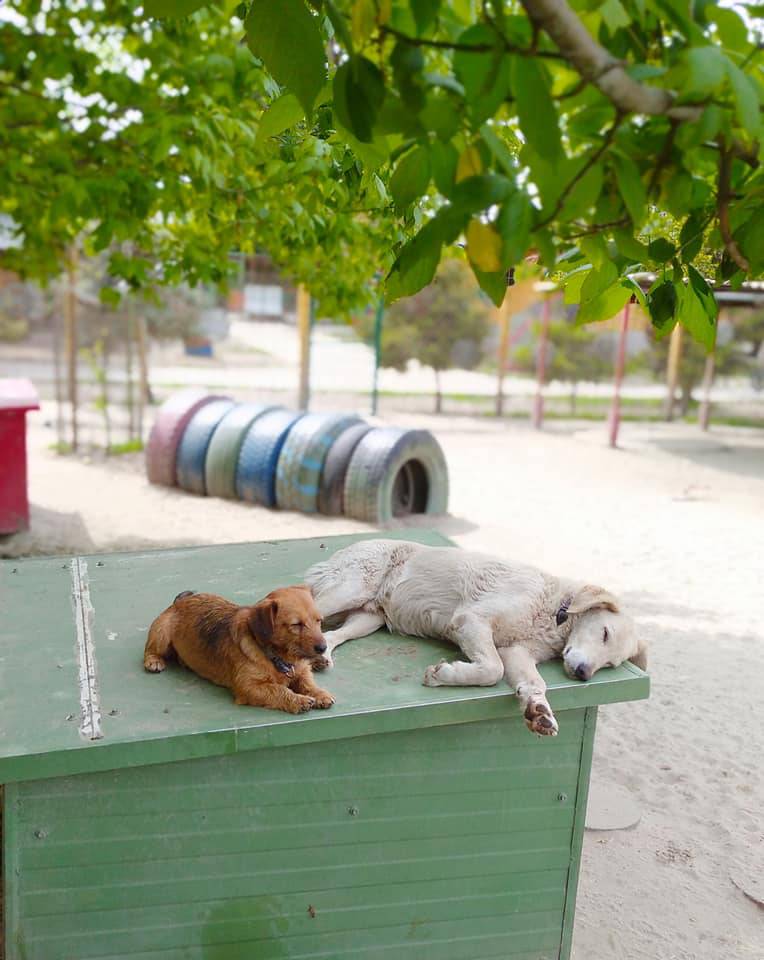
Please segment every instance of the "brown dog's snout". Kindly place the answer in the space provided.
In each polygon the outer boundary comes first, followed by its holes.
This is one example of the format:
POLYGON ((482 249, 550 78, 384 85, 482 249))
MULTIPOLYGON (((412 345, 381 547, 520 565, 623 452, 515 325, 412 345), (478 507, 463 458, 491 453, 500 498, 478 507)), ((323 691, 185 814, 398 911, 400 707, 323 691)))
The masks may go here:
POLYGON ((314 644, 314 649, 317 654, 322 654, 326 651, 327 647, 326 641, 322 639, 314 644))

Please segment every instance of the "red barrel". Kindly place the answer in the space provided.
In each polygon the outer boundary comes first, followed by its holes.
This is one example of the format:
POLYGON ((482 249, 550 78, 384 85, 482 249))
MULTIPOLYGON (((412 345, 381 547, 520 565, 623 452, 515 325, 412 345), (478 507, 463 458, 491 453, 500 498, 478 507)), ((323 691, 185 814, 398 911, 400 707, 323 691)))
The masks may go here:
POLYGON ((39 409, 38 395, 32 383, 26 379, 0 379, 0 534, 12 533, 29 527, 29 507, 27 487, 26 426, 25 415, 28 410, 39 409))

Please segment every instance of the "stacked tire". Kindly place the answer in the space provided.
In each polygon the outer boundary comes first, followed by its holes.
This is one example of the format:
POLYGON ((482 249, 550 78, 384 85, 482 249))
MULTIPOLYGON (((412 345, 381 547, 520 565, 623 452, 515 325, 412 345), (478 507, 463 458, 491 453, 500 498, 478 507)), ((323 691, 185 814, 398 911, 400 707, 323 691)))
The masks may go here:
POLYGON ((269 507, 352 518, 378 524, 412 514, 445 514, 448 504, 448 473, 444 455, 436 439, 427 431, 372 426, 353 414, 302 414, 279 407, 234 402, 230 398, 188 390, 172 396, 159 411, 147 445, 147 473, 150 483, 179 487, 190 493, 239 499, 269 507))

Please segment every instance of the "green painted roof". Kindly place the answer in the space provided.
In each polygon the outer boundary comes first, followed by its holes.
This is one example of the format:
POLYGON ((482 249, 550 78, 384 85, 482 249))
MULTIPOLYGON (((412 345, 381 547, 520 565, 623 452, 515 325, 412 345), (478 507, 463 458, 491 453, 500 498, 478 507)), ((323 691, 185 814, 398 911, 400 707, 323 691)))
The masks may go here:
MULTIPOLYGON (((143 672, 142 650, 150 622, 183 589, 212 591, 243 604, 255 601, 278 586, 300 582, 309 565, 363 536, 317 539, 268 542, 88 557, 81 560, 59 557, 0 563, 0 605, 3 621, 0 637, 0 783, 146 764, 515 715, 519 706, 505 683, 489 688, 425 688, 421 682, 426 665, 457 654, 448 644, 412 639, 382 632, 344 645, 336 655, 336 666, 318 679, 337 699, 332 710, 297 716, 234 704, 229 693, 174 665, 158 676, 143 672), (88 608, 73 602, 73 581, 79 569, 88 582, 92 614, 90 625, 100 712, 100 740, 82 736, 81 684, 88 690, 94 679, 83 668, 83 622, 88 619, 88 608)), ((557 660, 542 666, 553 708, 560 710, 647 697, 649 679, 629 662, 614 670, 603 670, 587 685, 568 680, 557 660)), ((449 542, 439 535, 418 529, 382 535, 440 544, 449 542)))

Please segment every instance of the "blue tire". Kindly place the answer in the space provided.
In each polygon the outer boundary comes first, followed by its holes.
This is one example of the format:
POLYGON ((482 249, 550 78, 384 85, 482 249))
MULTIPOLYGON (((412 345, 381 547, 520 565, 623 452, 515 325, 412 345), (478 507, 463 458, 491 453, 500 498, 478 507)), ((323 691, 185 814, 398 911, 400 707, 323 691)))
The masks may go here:
POLYGON ((244 438, 239 455, 236 474, 236 491, 238 498, 271 507, 276 506, 276 468, 283 445, 292 427, 302 418, 303 414, 287 410, 277 409, 264 414, 256 419, 244 438))
POLYGON ((442 450, 434 436, 426 430, 405 430, 397 428, 377 428, 366 434, 356 446, 347 469, 344 490, 344 508, 345 516, 375 524, 385 524, 397 518, 414 514, 441 514, 446 512, 448 504, 448 469, 442 450))
POLYGON ((176 462, 176 473, 177 485, 189 492, 205 495, 206 491, 205 476, 205 467, 208 448, 215 430, 223 418, 234 405, 230 399, 219 399, 204 405, 188 422, 178 447, 176 462))
POLYGON ((205 479, 207 495, 228 498, 236 498, 236 472, 242 443, 250 427, 257 418, 265 413, 278 408, 274 406, 254 403, 243 403, 236 405, 223 417, 213 435, 208 448, 205 465, 205 479))
POLYGON ((291 430, 283 446, 278 462, 276 473, 276 501, 279 508, 311 513, 317 512, 321 475, 327 455, 332 445, 345 430, 361 422, 359 416, 343 414, 316 414, 307 415, 291 430))

